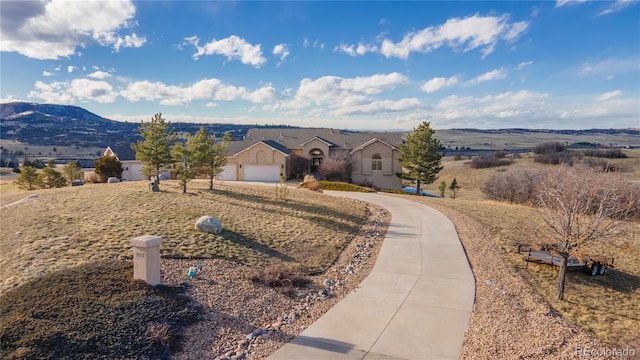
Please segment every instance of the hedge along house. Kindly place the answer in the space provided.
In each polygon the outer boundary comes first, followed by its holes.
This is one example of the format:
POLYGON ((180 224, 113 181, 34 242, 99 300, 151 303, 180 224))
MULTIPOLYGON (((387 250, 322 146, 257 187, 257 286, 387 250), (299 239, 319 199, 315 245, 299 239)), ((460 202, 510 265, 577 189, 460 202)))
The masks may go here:
POLYGON ((219 180, 264 181, 279 181, 281 173, 288 178, 292 175, 291 158, 297 156, 307 159, 309 164, 308 173, 315 173, 324 160, 341 153, 349 154, 351 163, 351 181, 355 183, 369 183, 381 189, 400 189, 403 181, 394 174, 402 170, 398 160, 400 155, 397 145, 403 142, 402 133, 380 133, 354 132, 320 128, 268 128, 266 129, 250 129, 244 140, 228 142, 228 163, 218 178, 219 180))

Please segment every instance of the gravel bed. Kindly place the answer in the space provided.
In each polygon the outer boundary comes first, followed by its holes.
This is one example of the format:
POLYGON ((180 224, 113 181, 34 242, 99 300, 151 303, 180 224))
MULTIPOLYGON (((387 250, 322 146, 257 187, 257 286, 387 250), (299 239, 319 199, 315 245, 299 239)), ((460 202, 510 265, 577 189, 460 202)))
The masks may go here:
MULTIPOLYGON (((590 334, 567 322, 540 296, 532 292, 520 275, 503 260, 500 249, 485 229, 473 219, 455 210, 446 207, 429 204, 452 220, 467 254, 476 282, 476 299, 465 336, 460 359, 576 359, 594 356, 584 353, 585 349, 596 351, 611 349, 610 345, 605 344, 590 334)), ((605 356, 595 356, 599 359, 605 359, 605 356)))
POLYGON ((189 284, 189 295, 204 308, 204 320, 186 329, 182 352, 175 354, 175 359, 265 359, 305 329, 361 283, 371 271, 385 235, 390 216, 387 210, 374 206, 369 206, 370 215, 366 224, 347 246, 333 265, 322 274, 308 277, 312 283, 292 296, 284 295, 283 291, 252 283, 251 278, 262 270, 221 259, 192 260, 184 259, 162 259, 163 282, 167 285, 189 284), (186 276, 190 266, 202 267, 193 279, 186 276))

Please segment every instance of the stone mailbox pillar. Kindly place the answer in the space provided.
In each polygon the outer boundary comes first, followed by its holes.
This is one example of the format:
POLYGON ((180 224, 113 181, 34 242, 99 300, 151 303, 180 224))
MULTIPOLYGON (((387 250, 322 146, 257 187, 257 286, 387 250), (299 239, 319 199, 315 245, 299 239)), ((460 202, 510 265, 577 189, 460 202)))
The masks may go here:
POLYGON ((162 238, 158 236, 148 235, 144 235, 132 239, 131 244, 133 248, 134 279, 141 279, 153 286, 161 284, 160 269, 160 251, 159 247, 162 242, 162 238))

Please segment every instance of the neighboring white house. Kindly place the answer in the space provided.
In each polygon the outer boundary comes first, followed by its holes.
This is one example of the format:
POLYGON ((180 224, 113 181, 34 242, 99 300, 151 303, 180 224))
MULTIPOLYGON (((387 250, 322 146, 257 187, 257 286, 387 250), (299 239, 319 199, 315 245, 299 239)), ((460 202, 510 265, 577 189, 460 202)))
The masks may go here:
MULTIPOLYGON (((141 173, 144 165, 140 160, 135 159, 135 152, 129 147, 118 147, 114 150, 109 145, 102 156, 114 156, 121 162, 123 169, 121 180, 131 181, 142 180, 146 180, 149 178, 141 173)), ((165 171, 162 175, 169 177, 170 175, 170 171, 165 171)))

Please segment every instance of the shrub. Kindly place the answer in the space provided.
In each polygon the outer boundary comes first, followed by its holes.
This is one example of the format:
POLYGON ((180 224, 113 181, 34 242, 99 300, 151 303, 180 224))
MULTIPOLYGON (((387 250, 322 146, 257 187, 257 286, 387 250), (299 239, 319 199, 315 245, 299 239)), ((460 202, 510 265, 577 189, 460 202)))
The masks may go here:
POLYGON ((494 155, 480 155, 473 157, 471 163, 471 167, 475 169, 488 168, 493 167, 504 166, 509 166, 512 162, 511 160, 502 158, 495 157, 494 155))
POLYGON ((500 173, 494 173, 480 189, 490 200, 507 201, 520 204, 529 203, 534 200, 537 189, 537 184, 539 180, 539 175, 537 171, 527 170, 510 170, 500 173))
POLYGON ((462 160, 463 156, 463 155, 459 153, 454 156, 454 161, 458 161, 462 160))
POLYGON ((314 180, 310 180, 304 182, 299 185, 300 188, 306 188, 313 191, 331 190, 338 191, 365 192, 376 192, 377 190, 367 187, 350 183, 343 182, 329 181, 324 180, 320 181, 314 180))
MULTIPOLYGON (((299 187, 302 188, 306 188, 312 191, 319 191, 320 189, 320 182, 314 179, 310 180, 307 180, 300 184, 299 187)), ((305 180, 307 177, 308 176, 305 176, 305 180)))
POLYGON ((293 178, 300 179, 308 172, 310 164, 310 159, 300 155, 292 154, 290 157, 289 163, 291 172, 290 175, 293 178))
POLYGON ((439 184, 439 188, 440 196, 443 197, 445 196, 445 190, 447 186, 447 185, 445 181, 443 181, 439 184))
POLYGON ((370 189, 374 191, 379 191, 380 189, 372 183, 369 179, 366 179, 361 182, 357 183, 358 186, 370 189))
POLYGON ((592 157, 609 158, 627 158, 627 155, 619 149, 589 149, 583 151, 583 155, 592 157))
POLYGON ((120 161, 114 156, 103 156, 94 161, 95 173, 99 175, 102 182, 106 182, 109 177, 121 178, 124 170, 120 161))
POLYGON ((591 168, 593 168, 599 170, 603 172, 610 172, 617 171, 617 168, 606 160, 602 159, 587 158, 583 160, 584 164, 591 168))
POLYGON ((574 162, 572 157, 570 153, 564 152, 552 152, 550 153, 539 153, 534 156, 534 161, 545 164, 558 165, 563 164, 567 165, 572 166, 574 162))
POLYGON ((296 289, 304 288, 312 282, 307 277, 293 271, 281 265, 271 265, 266 267, 258 274, 251 277, 251 281, 255 284, 259 284, 273 288, 278 288, 284 294, 288 296, 293 297, 297 295, 296 289))
POLYGON ((85 182, 88 183, 98 183, 102 182, 100 176, 94 172, 89 172, 85 174, 85 182))
POLYGON ((495 151, 492 156, 497 159, 502 159, 506 158, 507 154, 507 152, 501 151, 495 151))
POLYGON ((566 150, 566 145, 560 142, 544 142, 546 143, 539 144, 535 146, 533 150, 534 154, 542 154, 557 153, 562 152, 566 150))
POLYGON ((324 178, 328 180, 341 180, 348 179, 351 171, 351 154, 347 151, 339 151, 331 153, 329 157, 324 159, 318 169, 318 173, 324 178))

